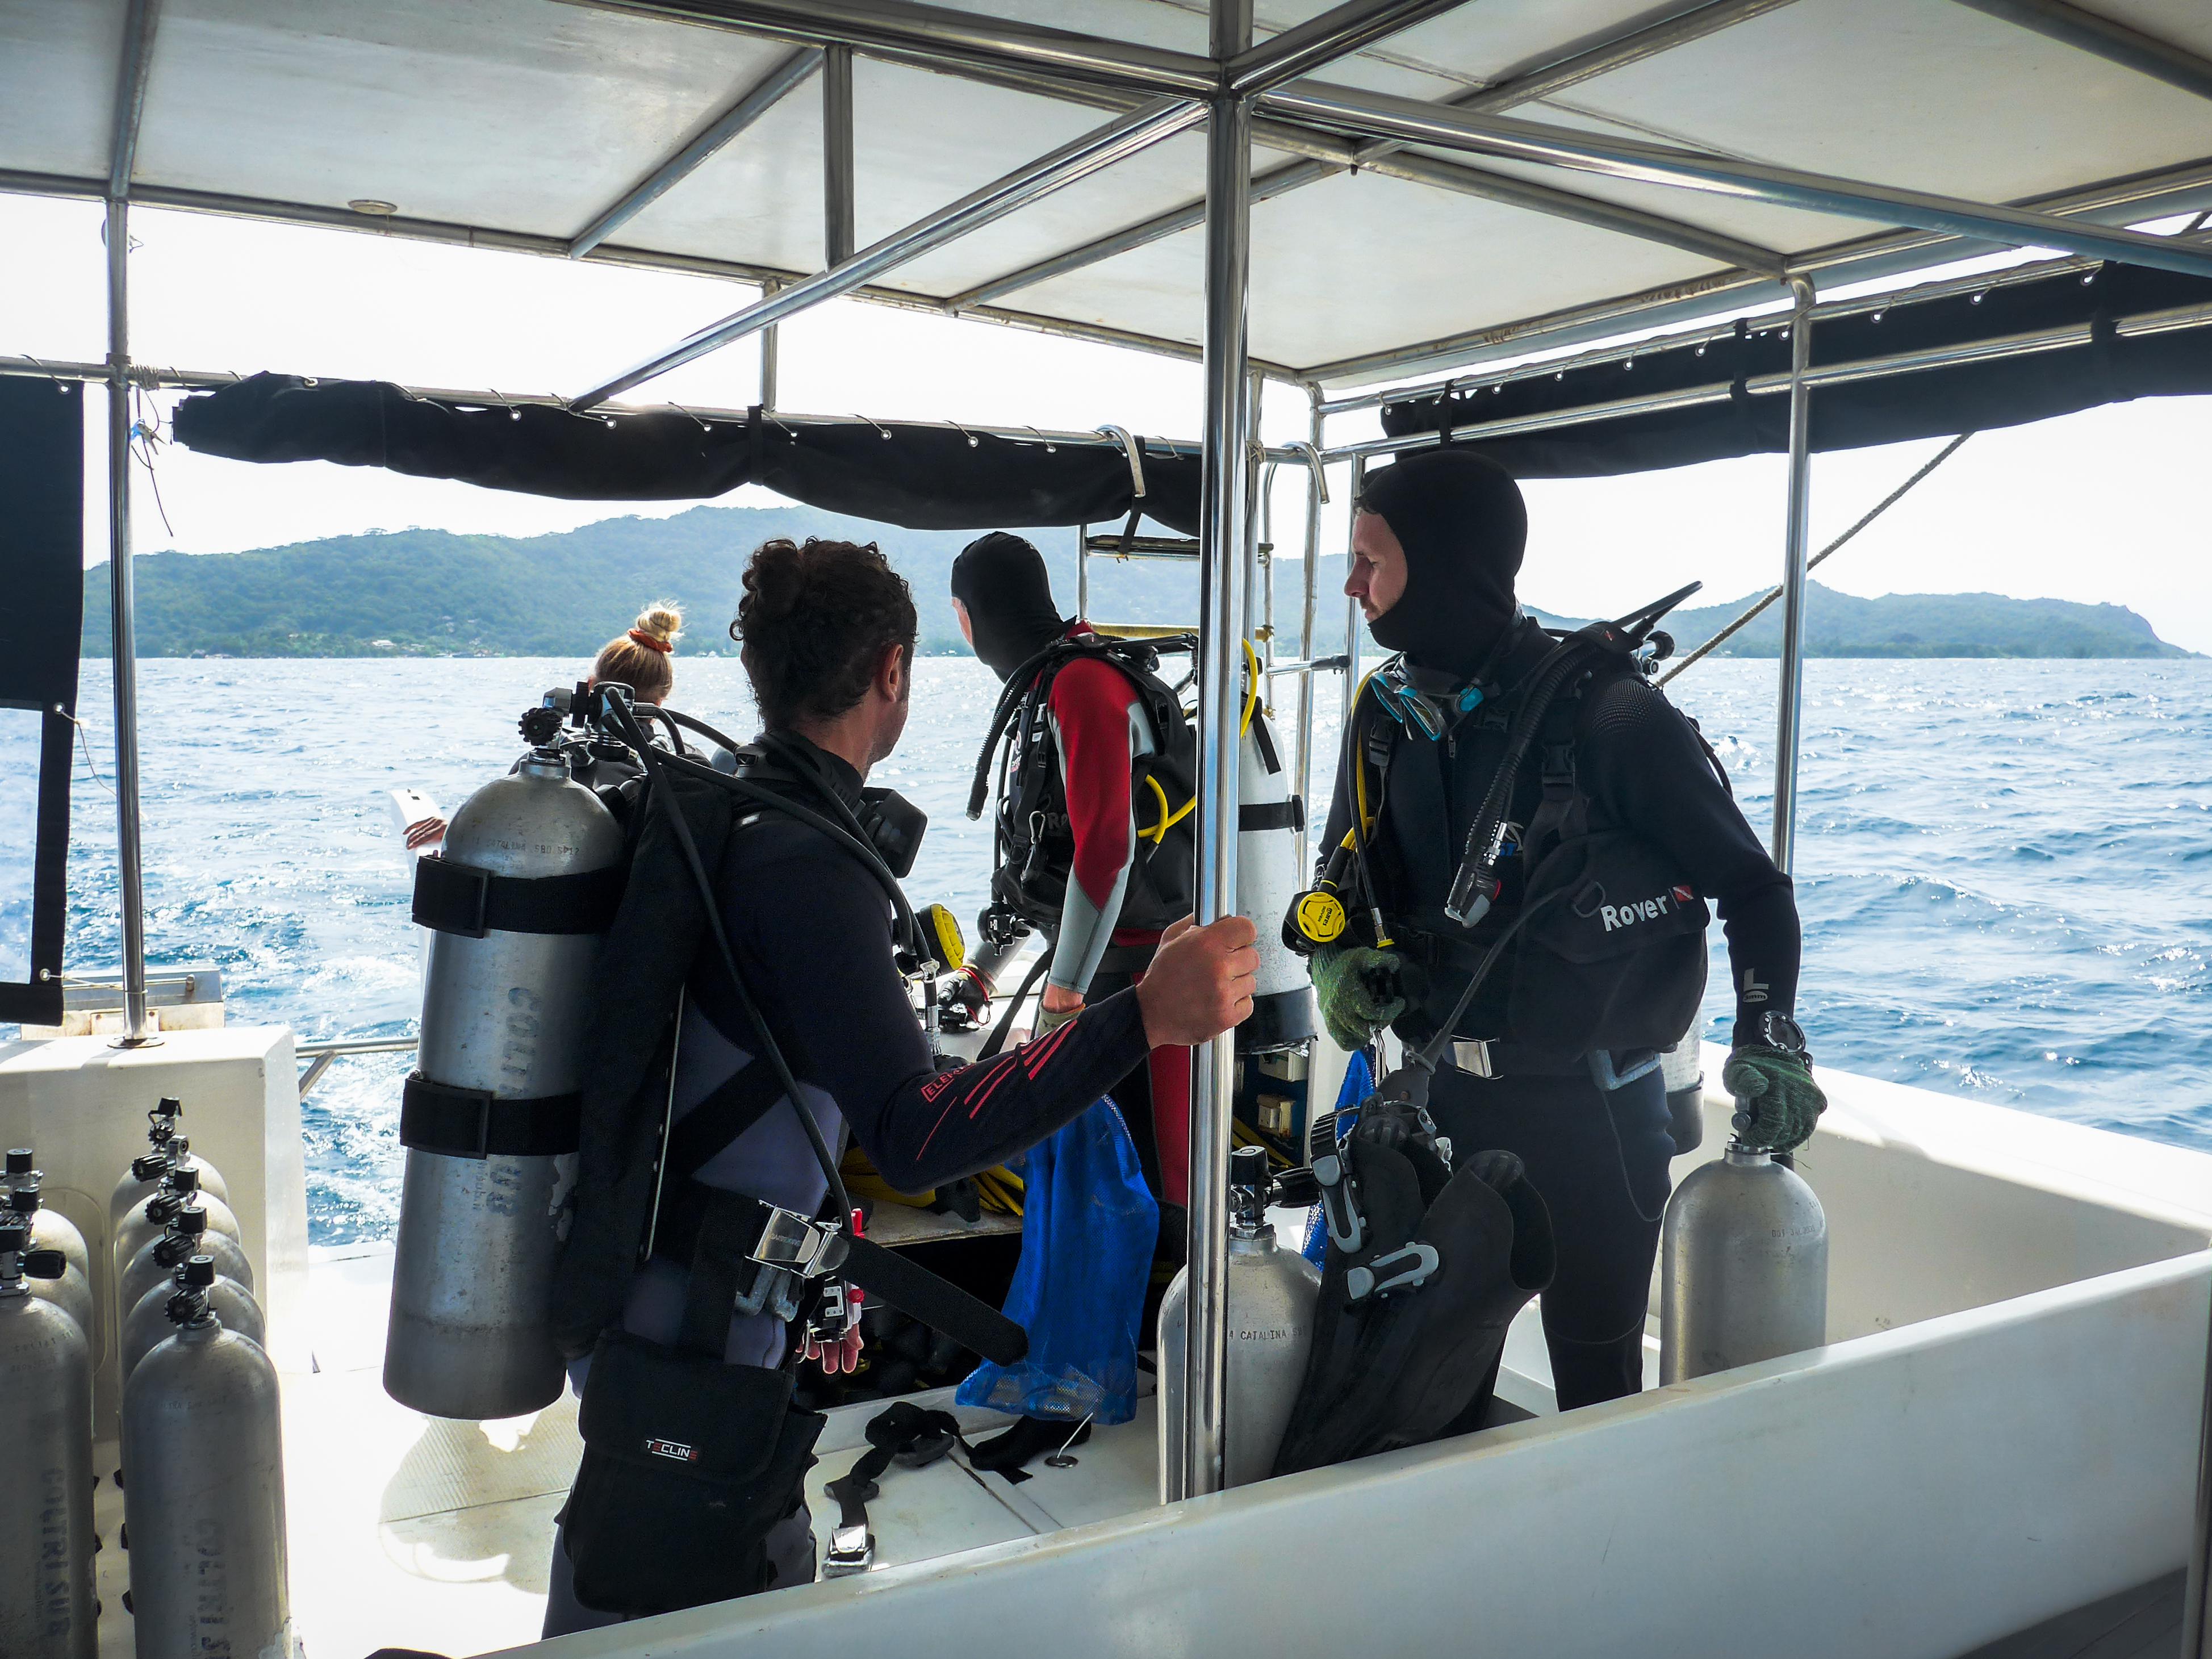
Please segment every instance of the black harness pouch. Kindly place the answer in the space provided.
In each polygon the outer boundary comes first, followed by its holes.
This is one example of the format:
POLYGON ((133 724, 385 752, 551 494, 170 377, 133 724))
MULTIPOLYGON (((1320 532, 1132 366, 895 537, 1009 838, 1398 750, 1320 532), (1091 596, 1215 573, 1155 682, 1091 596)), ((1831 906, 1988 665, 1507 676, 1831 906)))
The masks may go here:
POLYGON ((823 1417, 793 1407, 793 1376, 786 1371, 735 1365, 617 1331, 603 1336, 594 1354, 579 1416, 585 1451, 564 1517, 563 1534, 579 1601, 593 1610, 641 1615, 715 1602, 776 1588, 767 1547, 769 1531, 799 1508, 823 1417))
POLYGON ((1523 914, 1539 906, 1517 941, 1508 1005, 1507 1030, 1516 1043, 1569 1054, 1663 1048, 1677 1040, 1696 1016, 1705 981, 1707 907, 1651 843, 1629 831, 1608 830, 1563 840, 1535 866, 1522 898, 1523 914))
POLYGON ((699 1231, 680 1346, 664 1346, 617 1329, 602 1335, 595 1349, 579 1413, 585 1452, 562 1522, 577 1601, 595 1611, 636 1616, 708 1604, 777 1588, 768 1540, 776 1524, 799 1510, 814 1446, 827 1419, 793 1406, 793 1377, 788 1371, 723 1363, 737 1281, 736 1206, 717 1206, 699 1231))

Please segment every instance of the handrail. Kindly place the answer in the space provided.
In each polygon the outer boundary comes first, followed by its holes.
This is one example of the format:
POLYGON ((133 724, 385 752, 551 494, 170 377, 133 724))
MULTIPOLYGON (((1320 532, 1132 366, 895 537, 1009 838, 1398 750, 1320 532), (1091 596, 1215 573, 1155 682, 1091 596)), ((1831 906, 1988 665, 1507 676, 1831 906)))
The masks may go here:
POLYGON ((298 1079, 298 1099, 304 1101, 338 1056, 414 1051, 419 1045, 419 1036, 402 1037, 339 1040, 295 1044, 295 1054, 310 1062, 298 1079))

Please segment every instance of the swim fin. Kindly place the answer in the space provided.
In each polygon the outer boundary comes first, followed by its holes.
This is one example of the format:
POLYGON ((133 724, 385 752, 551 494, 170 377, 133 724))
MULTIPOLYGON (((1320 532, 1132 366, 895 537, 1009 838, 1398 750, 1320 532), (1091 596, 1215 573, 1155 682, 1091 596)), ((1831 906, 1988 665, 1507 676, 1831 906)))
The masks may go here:
POLYGON ((1497 1151, 1471 1156, 1439 1188, 1432 1184, 1443 1162, 1418 1139, 1393 1144, 1355 1131, 1344 1151, 1354 1170, 1367 1235, 1355 1251, 1329 1245, 1309 1366, 1273 1473, 1284 1474, 1426 1442, 1479 1417, 1493 1388, 1507 1329, 1523 1305, 1551 1282, 1557 1261, 1548 1214, 1517 1156, 1497 1151), (1433 1192, 1432 1200, 1409 1213, 1409 1202, 1433 1192))

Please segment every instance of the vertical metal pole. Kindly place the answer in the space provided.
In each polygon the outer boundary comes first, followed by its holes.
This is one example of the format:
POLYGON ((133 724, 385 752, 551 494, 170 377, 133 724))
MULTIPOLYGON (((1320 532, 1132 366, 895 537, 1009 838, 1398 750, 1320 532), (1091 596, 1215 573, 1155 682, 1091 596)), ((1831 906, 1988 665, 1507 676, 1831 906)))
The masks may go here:
POLYGON ((129 369, 127 264, 129 245, 129 203, 118 194, 107 200, 106 225, 108 321, 108 533, 111 578, 113 702, 115 714, 115 791, 118 805, 118 855, 125 1030, 117 1046, 136 1047, 159 1041, 149 1024, 147 1005, 143 895, 140 830, 137 691, 135 669, 135 609, 131 544, 131 414, 129 369))
MULTIPOLYGON (((1249 245, 1250 105, 1226 94, 1213 99, 1209 116, 1204 341, 1204 497, 1201 528, 1196 920, 1205 925, 1234 912, 1236 906, 1243 574, 1251 467, 1246 318, 1249 245)), ((1225 1032, 1194 1053, 1188 1205, 1188 1291, 1182 1480, 1170 1499, 1218 1492, 1223 1485, 1227 1242, 1226 1186, 1235 1055, 1234 1032, 1225 1032)), ((1226 59, 1249 46, 1252 32, 1250 0, 1212 0, 1211 46, 1216 59, 1226 59)))
POLYGON ((2212 1576, 2212 1340, 2209 1340, 2203 1407, 2201 1424, 2197 1494, 2191 1550, 2187 1562, 2185 1599, 2179 1654, 2181 1659, 2212 1659, 2212 1629, 2208 1628, 2208 1576, 2212 1576))
MULTIPOLYGON (((1308 386, 1310 407, 1304 547, 1302 607, 1297 660, 1310 665, 1314 659, 1322 483, 1322 471, 1318 460, 1322 433, 1319 386, 1308 386)), ((1309 666, 1298 675, 1297 715, 1297 789, 1300 799, 1310 805, 1313 800, 1313 730, 1316 672, 1309 666)), ((1311 863, 1308 823, 1302 819, 1296 830, 1296 869, 1303 879, 1311 863)))
POLYGON ((823 63, 823 104, 824 176, 824 269, 833 268, 848 259, 855 250, 854 113, 852 50, 848 45, 827 47, 823 63))
MULTIPOLYGON (((778 405, 780 365, 779 326, 771 325, 760 331, 760 384, 758 401, 763 411, 773 411, 778 405)), ((762 296, 764 300, 775 292, 778 284, 769 280, 762 284, 762 296)))
MULTIPOLYGON (((1352 698, 1359 683, 1360 637, 1363 618, 1358 601, 1347 596, 1343 702, 1340 713, 1344 720, 1351 719, 1352 698)), ((1364 485, 1366 458, 1355 456, 1352 463, 1347 513, 1347 573, 1352 556, 1349 544, 1350 526, 1356 517, 1364 485)))
POLYGON ((1802 275, 1790 278, 1797 303, 1791 327, 1792 368, 1789 428, 1789 471, 1780 673, 1778 691, 1776 777, 1771 849, 1776 863, 1786 874, 1792 865, 1802 693, 1802 653, 1809 528, 1809 434, 1811 389, 1805 381, 1811 362, 1812 310, 1816 298, 1813 282, 1802 275))
POLYGON ((1078 526, 1077 562, 1078 620, 1088 621, 1088 592, 1089 526, 1087 523, 1078 526))

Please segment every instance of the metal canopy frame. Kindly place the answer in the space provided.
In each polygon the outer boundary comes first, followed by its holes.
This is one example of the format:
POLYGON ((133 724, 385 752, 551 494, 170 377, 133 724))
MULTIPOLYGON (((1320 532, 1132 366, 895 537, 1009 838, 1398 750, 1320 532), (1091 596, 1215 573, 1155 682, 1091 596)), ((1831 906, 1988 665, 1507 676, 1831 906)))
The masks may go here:
MULTIPOLYGON (((130 558, 130 393, 149 377, 128 359, 128 211, 132 202, 734 277, 763 287, 762 301, 585 394, 580 409, 748 333, 763 333, 765 379, 772 384, 774 325, 839 294, 1201 359, 1205 385, 1198 914, 1206 922, 1234 908, 1239 672, 1253 532, 1255 367, 1306 383, 1311 405, 1308 546, 1316 549, 1324 416, 1370 400, 1325 401, 1318 382, 1632 328, 1771 295, 1784 280, 1795 295, 1784 648, 1775 836, 1778 856, 1790 858, 1809 466, 1810 334, 1820 316, 1814 277, 1929 263, 1990 245, 2036 246, 2208 274, 2212 253, 2195 245, 2097 227, 2090 216, 2212 188, 2212 162, 2087 188, 2031 204, 1993 206, 1507 117, 1498 112, 1775 9, 1788 0, 1713 0, 1440 105, 1305 79, 1389 34, 1449 11, 1458 0, 1351 0, 1255 46, 1249 0, 1210 0, 1208 52, 1202 55, 901 0, 561 0, 564 3, 781 40, 798 48, 573 237, 557 239, 419 220, 368 222, 333 209, 202 191, 133 191, 134 162, 161 0, 128 0, 106 179, 0 173, 0 188, 103 200, 107 226, 109 478, 127 1042, 147 1040, 130 558), (1252 204, 1352 167, 1494 198, 1699 252, 1724 268, 1685 282, 1468 333, 1292 370, 1251 362, 1247 321, 1252 204), (1105 109, 1109 124, 861 251, 853 251, 850 58, 855 52, 1105 109), (825 68, 824 269, 810 274, 612 246, 607 237, 731 141, 817 67, 825 68), (895 266, 1202 120, 1207 135, 1206 198, 939 301, 872 285, 895 266), (1139 332, 988 307, 986 301, 1202 223, 1206 236, 1204 336, 1200 349, 1139 332), (1791 258, 1680 222, 1407 148, 1432 146, 1515 163, 1703 191, 1908 228, 1791 258), (1296 154, 1298 165, 1251 178, 1253 143, 1296 154)), ((1215 1491, 1221 1482, 1224 1342, 1224 1206, 1233 1043, 1224 1036, 1194 1056, 1185 1468, 1170 1475, 1182 1494, 1215 1491)), ((2203 97, 2212 97, 2212 65, 2190 52, 2063 0, 1961 0, 1958 3, 2203 97)), ((2201 1518, 2191 1565, 2191 1618, 2201 1619, 2206 1527, 2201 1518)), ((1346 689, 1356 684, 1358 617, 1347 607, 1346 689)), ((1370 447, 1347 449, 1355 494, 1370 447)), ((1304 611, 1310 653, 1312 561, 1304 611)))

